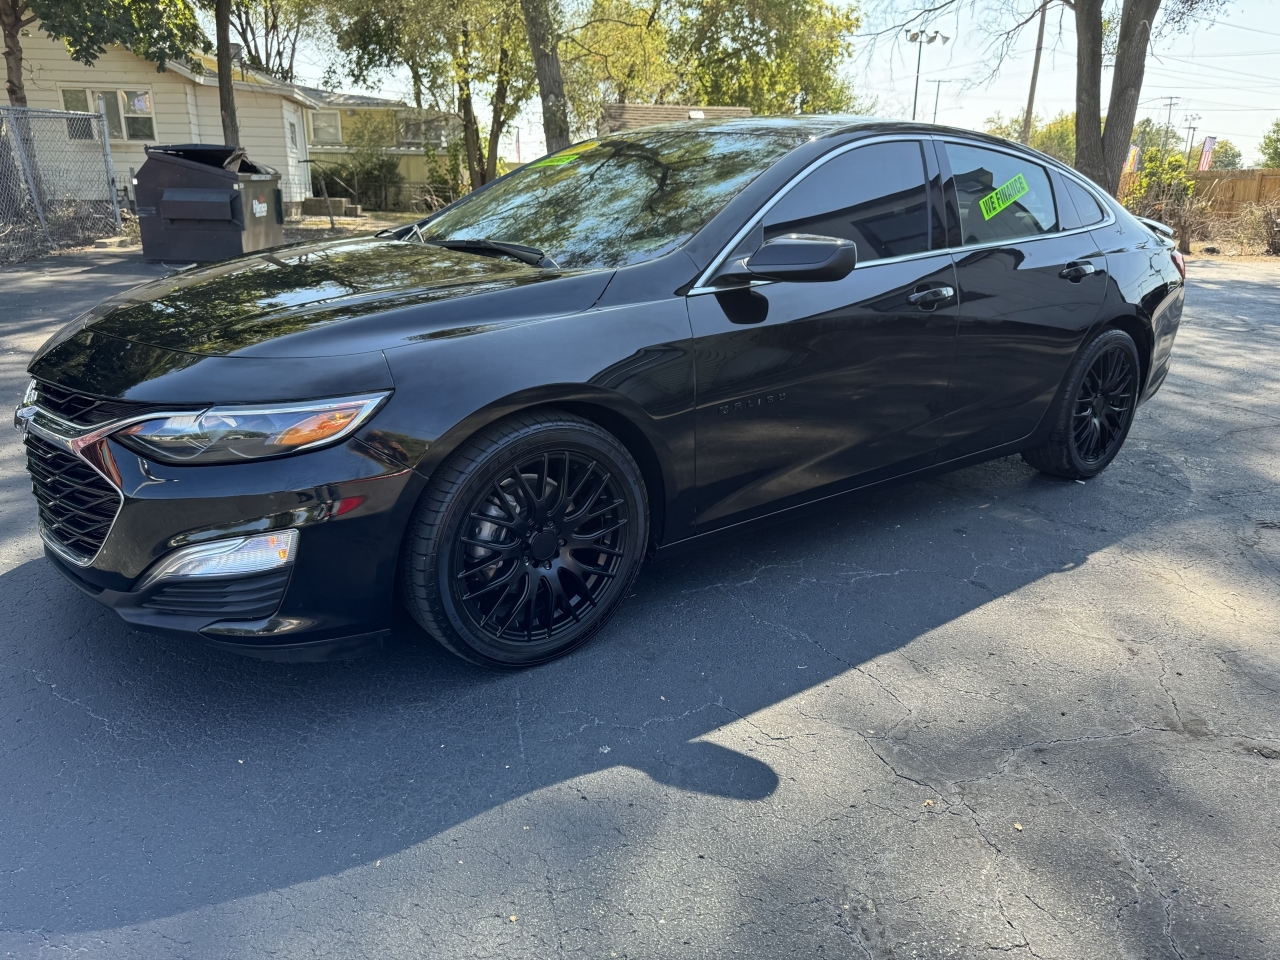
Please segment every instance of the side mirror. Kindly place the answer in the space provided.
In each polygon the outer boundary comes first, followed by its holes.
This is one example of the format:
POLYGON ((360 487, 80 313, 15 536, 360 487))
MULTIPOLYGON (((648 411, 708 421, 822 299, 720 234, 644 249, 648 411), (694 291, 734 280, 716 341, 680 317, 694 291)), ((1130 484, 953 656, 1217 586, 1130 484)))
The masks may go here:
POLYGON ((843 279, 855 268, 857 260, 856 244, 848 240, 824 236, 789 234, 768 240, 744 262, 745 269, 752 279, 798 282, 823 282, 843 279))

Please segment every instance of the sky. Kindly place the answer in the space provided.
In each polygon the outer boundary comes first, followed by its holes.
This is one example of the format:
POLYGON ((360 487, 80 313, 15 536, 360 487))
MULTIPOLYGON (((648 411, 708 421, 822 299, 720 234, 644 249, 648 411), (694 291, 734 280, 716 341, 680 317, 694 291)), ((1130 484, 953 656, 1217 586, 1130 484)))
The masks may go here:
MULTIPOLYGON (((1165 122, 1171 117, 1166 97, 1175 97, 1171 121, 1185 136, 1190 116, 1197 141, 1206 135, 1229 139, 1242 151, 1246 162, 1256 160, 1259 140, 1273 121, 1280 118, 1280 3, 1275 0, 1236 0, 1209 20, 1196 20, 1186 32, 1157 38, 1148 57, 1138 115, 1165 122)), ((936 95, 938 122, 980 130, 991 114, 1020 115, 1025 106, 1030 83, 1036 38, 1034 24, 1025 30, 994 81, 974 84, 992 69, 985 50, 985 34, 968 16, 949 16, 929 26, 952 38, 945 46, 940 40, 923 48, 918 119, 932 121, 936 95)), ((877 115, 910 118, 915 85, 916 45, 879 41, 870 52, 864 39, 862 53, 848 73, 860 92, 877 98, 877 115)), ((1034 111, 1045 118, 1074 110, 1075 48, 1074 17, 1050 12, 1034 111)), ((1111 70, 1103 76, 1103 107, 1105 113, 1111 70)))
MULTIPOLYGON (((1280 0, 1234 0, 1210 19, 1197 19, 1183 32, 1156 38, 1148 59, 1137 119, 1170 120, 1181 131, 1185 145, 1188 124, 1194 125, 1196 142, 1206 135, 1229 139, 1242 151, 1246 164, 1257 160, 1259 140, 1273 121, 1280 118, 1280 0), (1167 97, 1176 98, 1170 112, 1167 97)), ((1035 24, 1025 30, 994 78, 989 78, 994 63, 986 49, 987 34, 965 7, 959 14, 942 17, 928 25, 951 40, 925 45, 920 74, 918 119, 933 121, 936 97, 938 122, 980 130, 992 114, 1017 115, 1025 108, 1035 50, 1035 24)), ((916 78, 916 46, 909 43, 866 35, 880 25, 869 21, 856 43, 858 52, 844 71, 859 93, 876 99, 875 115, 892 118, 911 118, 916 78)), ((1075 60, 1074 17, 1050 11, 1034 112, 1045 118, 1074 110, 1075 60)), ((503 158, 528 161, 544 153, 537 97, 520 114, 500 150, 503 158)), ((319 86, 326 64, 322 57, 300 55, 301 82, 319 86)), ((393 98, 408 97, 406 79, 392 76, 379 89, 343 88, 393 98)), ((1103 110, 1109 93, 1110 69, 1103 75, 1103 110)))

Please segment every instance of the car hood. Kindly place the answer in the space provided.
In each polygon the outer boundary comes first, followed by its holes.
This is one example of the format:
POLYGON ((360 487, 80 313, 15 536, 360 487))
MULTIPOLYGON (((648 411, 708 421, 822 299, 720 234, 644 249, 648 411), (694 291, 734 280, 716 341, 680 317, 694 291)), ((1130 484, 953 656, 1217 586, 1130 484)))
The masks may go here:
POLYGON ((469 323, 481 312, 489 318, 505 314, 509 319, 576 311, 590 306, 606 285, 611 271, 564 271, 539 268, 504 258, 483 256, 416 243, 367 237, 282 248, 186 272, 147 284, 104 302, 83 318, 83 328, 104 335, 164 349, 207 356, 257 356, 302 357, 346 354, 360 349, 382 349, 441 330, 465 315, 469 323), (485 300, 485 304, 454 305, 462 298, 485 300), (530 287, 546 288, 545 295, 531 295, 530 287))
POLYGON ((586 310, 601 296, 614 271, 544 269, 511 260, 374 237, 284 247, 179 274, 143 285, 103 302, 56 335, 38 352, 29 369, 37 377, 96 395, 138 399, 263 400, 389 387, 383 351, 409 342, 474 334, 499 325, 527 323, 586 310))

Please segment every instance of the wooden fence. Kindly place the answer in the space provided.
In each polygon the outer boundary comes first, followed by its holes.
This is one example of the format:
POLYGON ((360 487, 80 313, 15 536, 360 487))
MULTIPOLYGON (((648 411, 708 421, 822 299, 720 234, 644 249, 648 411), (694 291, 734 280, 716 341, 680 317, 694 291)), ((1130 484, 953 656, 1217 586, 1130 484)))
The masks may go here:
MULTIPOLYGON (((1195 183, 1196 195, 1209 197, 1214 212, 1225 214, 1234 213, 1240 205, 1252 202, 1280 202, 1280 168, 1265 169, 1225 170, 1192 172, 1188 175, 1195 183)), ((1118 195, 1124 198, 1136 176, 1133 172, 1123 172, 1118 195)))
POLYGON ((1242 204, 1253 202, 1263 203, 1280 201, 1280 169, 1261 169, 1196 172, 1189 174, 1196 183, 1196 195, 1208 197, 1215 212, 1232 213, 1242 204))

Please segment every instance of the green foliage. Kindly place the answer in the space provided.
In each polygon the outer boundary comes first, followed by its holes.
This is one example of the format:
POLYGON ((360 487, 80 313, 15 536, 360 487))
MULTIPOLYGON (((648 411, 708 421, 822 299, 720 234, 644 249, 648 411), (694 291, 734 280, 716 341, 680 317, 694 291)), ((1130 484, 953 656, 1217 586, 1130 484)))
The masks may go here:
POLYGON ((1186 157, 1180 151, 1169 153, 1162 158, 1160 146, 1153 146, 1143 154, 1140 166, 1127 193, 1121 200, 1127 208, 1140 215, 1162 218, 1165 207, 1182 203, 1194 193, 1195 183, 1188 175, 1186 157))
POLYGON ((462 122, 464 155, 473 187, 495 177, 500 136, 536 90, 533 66, 518 0, 327 0, 327 21, 343 60, 329 77, 335 83, 341 71, 358 84, 375 85, 382 76, 403 66, 410 74, 415 104, 419 109, 429 104, 457 115, 462 122), (482 136, 476 103, 480 99, 488 102, 490 118, 488 138, 482 136))
MULTIPOLYGON (((1047 123, 1038 115, 1033 115, 1030 129, 1029 146, 1068 164, 1074 164, 1076 143, 1075 132, 1075 114, 1062 111, 1047 123)), ((1017 142, 1021 137, 1022 115, 1006 119, 998 112, 986 120, 984 127, 985 132, 1017 142)))
POLYGON ((851 83, 839 76, 839 68, 853 53, 853 35, 861 23, 855 7, 822 0, 707 0, 686 5, 679 14, 680 45, 687 68, 682 70, 682 94, 687 102, 715 105, 747 106, 756 114, 828 113, 854 110, 858 104, 851 83))
POLYGON ((679 82, 671 25, 663 15, 661 2, 642 3, 635 0, 591 0, 576 12, 574 24, 565 34, 560 51, 567 96, 580 133, 585 135, 593 129, 603 103, 661 103, 670 99, 679 82))
POLYGON ((184 58, 194 51, 208 51, 211 45, 197 22, 194 9, 187 0, 101 0, 87 5, 81 0, 29 0, 29 10, 40 19, 42 30, 52 38, 63 40, 71 59, 91 66, 110 44, 120 44, 142 58, 156 62, 161 69, 167 60, 184 58))
MULTIPOLYGON (((1219 139, 1215 145, 1210 164, 1210 170, 1232 170, 1241 169, 1243 165, 1241 151, 1228 139, 1219 139)), ((1195 155, 1199 156, 1203 151, 1203 141, 1195 155)))
MULTIPOLYGON (((1243 167, 1241 151, 1228 139, 1218 139, 1215 145, 1209 167, 1210 170, 1237 170, 1243 167)), ((1198 168, 1199 160, 1203 153, 1205 141, 1201 139, 1193 147, 1190 154, 1189 167, 1198 168)))
POLYGON ((1280 168, 1280 119, 1276 119, 1262 139, 1259 146, 1261 161, 1261 165, 1265 168, 1280 168))
POLYGON ((856 111, 871 106, 858 100, 850 83, 840 76, 840 68, 852 53, 852 37, 861 22, 854 6, 829 0, 706 0, 665 3, 661 0, 586 0, 570 10, 569 25, 560 48, 567 93, 580 134, 593 129, 603 103, 675 103, 746 106, 759 115, 856 111))
POLYGON ((1158 152, 1177 151, 1183 142, 1182 136, 1175 127, 1145 117, 1134 125, 1130 143, 1138 146, 1140 156, 1145 164, 1145 158, 1150 150, 1154 148, 1158 152))

